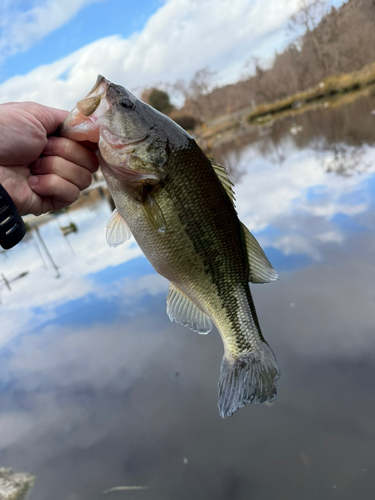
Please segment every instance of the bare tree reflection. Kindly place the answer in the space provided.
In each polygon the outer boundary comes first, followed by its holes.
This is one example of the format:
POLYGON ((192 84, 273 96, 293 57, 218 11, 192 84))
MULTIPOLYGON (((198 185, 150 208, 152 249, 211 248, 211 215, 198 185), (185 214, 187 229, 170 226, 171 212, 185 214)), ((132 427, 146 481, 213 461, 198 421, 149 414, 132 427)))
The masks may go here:
POLYGON ((277 121, 266 127, 253 128, 246 134, 213 148, 212 153, 216 160, 229 167, 233 179, 236 183, 244 173, 244 168, 240 166, 241 151, 246 147, 252 144, 256 153, 281 166, 287 157, 287 150, 290 145, 299 149, 314 149, 321 160, 323 168, 328 172, 333 172, 338 175, 347 176, 364 173, 370 168, 370 163, 365 160, 366 145, 375 145, 375 117, 372 113, 375 107, 375 97, 359 99, 351 104, 336 108, 324 107, 309 111, 303 114, 277 121))
POLYGON ((326 172, 333 172, 339 175, 349 177, 356 174, 361 174, 365 172, 370 168, 371 164, 363 160, 365 151, 363 146, 357 147, 348 145, 344 143, 338 143, 336 144, 332 144, 328 151, 332 152, 332 157, 325 156, 322 160, 322 165, 326 172))

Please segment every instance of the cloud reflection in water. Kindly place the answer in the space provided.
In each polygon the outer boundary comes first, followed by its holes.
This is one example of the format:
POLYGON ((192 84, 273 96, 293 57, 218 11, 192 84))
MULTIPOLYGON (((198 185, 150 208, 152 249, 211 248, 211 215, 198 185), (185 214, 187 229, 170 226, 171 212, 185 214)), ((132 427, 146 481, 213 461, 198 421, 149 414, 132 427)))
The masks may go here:
POLYGON ((244 172, 235 188, 239 215, 260 240, 282 278, 275 284, 252 287, 263 331, 276 353, 282 370, 277 403, 247 407, 223 422, 216 413, 216 387, 223 346, 216 332, 204 337, 169 321, 165 311, 168 283, 154 272, 133 241, 116 249, 107 248, 103 231, 111 211, 104 202, 59 217, 40 229, 63 276, 57 280, 51 269, 46 269, 33 241, 18 246, 7 258, 0 256, 1 271, 11 276, 26 268, 30 275, 12 283, 12 292, 1 286, 0 375, 0 448, 4 464, 36 474, 37 478, 30 500, 98 500, 105 489, 124 484, 146 484, 149 490, 136 492, 138 498, 218 499, 267 498, 330 498, 335 483, 344 500, 367 497, 375 486, 373 477, 362 472, 374 462, 373 450, 368 445, 375 437, 373 402, 375 293, 374 238, 374 147, 367 146, 362 159, 372 165, 359 175, 347 177, 325 172, 321 157, 310 148, 299 151, 287 139, 283 145, 284 161, 279 165, 250 145, 238 154, 240 170, 244 172), (67 225, 73 220, 80 231, 69 236, 74 255, 60 234, 58 224, 67 225))

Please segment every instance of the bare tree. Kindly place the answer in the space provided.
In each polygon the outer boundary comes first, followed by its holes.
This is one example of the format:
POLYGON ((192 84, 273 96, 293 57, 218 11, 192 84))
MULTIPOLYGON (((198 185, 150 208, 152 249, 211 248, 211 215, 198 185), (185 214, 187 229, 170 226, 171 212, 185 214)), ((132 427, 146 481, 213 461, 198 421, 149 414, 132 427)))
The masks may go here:
POLYGON ((319 24, 323 17, 327 14, 329 9, 327 0, 299 0, 299 8, 297 12, 291 16, 289 22, 288 27, 291 31, 295 31, 300 32, 302 27, 305 33, 310 32, 319 24))
POLYGON ((202 95, 207 95, 212 92, 213 88, 214 88, 213 83, 213 78, 217 72, 209 70, 209 67, 205 67, 196 71, 190 83, 189 87, 191 95, 194 99, 202 95))
POLYGON ((216 73, 217 72, 211 71, 207 66, 196 71, 189 83, 181 79, 176 82, 170 88, 171 92, 179 95, 183 97, 185 102, 184 106, 196 117, 201 120, 204 120, 205 111, 203 107, 208 108, 207 110, 211 115, 213 106, 211 98, 211 93, 214 88, 213 78, 216 73))
POLYGON ((316 57, 324 72, 327 70, 326 63, 323 53, 322 41, 318 37, 315 29, 324 17, 328 14, 329 11, 328 0, 299 0, 299 8, 297 12, 291 16, 288 25, 289 31, 300 34, 295 40, 294 43, 298 48, 301 48, 305 39, 310 39, 315 51, 316 57))
POLYGON ((248 107, 255 103, 268 102, 283 98, 294 93, 316 85, 331 74, 348 73, 359 69, 375 60, 375 0, 349 0, 337 9, 329 8, 329 0, 302 0, 297 13, 290 19, 289 27, 299 38, 281 53, 275 55, 272 68, 267 68, 256 58, 250 58, 244 70, 248 72, 236 83, 214 88, 213 83, 213 73, 207 68, 198 71, 190 81, 180 80, 167 90, 172 97, 179 96, 179 103, 185 102, 181 114, 192 115, 197 119, 204 117, 208 119, 248 107))

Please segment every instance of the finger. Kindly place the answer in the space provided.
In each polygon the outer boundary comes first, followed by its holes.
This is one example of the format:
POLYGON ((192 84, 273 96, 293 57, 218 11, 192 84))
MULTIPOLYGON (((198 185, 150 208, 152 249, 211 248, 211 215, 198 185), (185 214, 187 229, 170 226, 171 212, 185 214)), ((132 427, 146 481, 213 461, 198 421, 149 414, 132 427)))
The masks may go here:
POLYGON ((68 115, 68 111, 50 107, 46 106, 33 102, 27 102, 23 104, 26 111, 30 113, 32 116, 36 117, 46 131, 46 135, 54 133, 62 122, 63 122, 68 115))
POLYGON ((31 173, 35 176, 44 176, 50 174, 56 175, 75 185, 81 190, 85 189, 91 184, 92 178, 91 172, 87 169, 60 157, 54 156, 47 156, 39 159, 30 166, 31 173))
POLYGON ((78 199, 80 192, 78 187, 70 182, 55 174, 46 174, 48 175, 34 176, 29 176, 28 183, 33 191, 40 196, 45 197, 50 197, 59 202, 67 205, 72 203, 78 199))
POLYGON ((79 141, 79 144, 83 145, 85 148, 89 149, 89 150, 94 152, 98 150, 98 143, 94 143, 90 141, 86 140, 87 141, 79 141))
POLYGON ((94 152, 88 149, 79 143, 67 138, 50 136, 46 147, 42 153, 42 156, 51 156, 60 157, 87 169, 88 170, 93 173, 98 169, 99 164, 98 159, 94 152))

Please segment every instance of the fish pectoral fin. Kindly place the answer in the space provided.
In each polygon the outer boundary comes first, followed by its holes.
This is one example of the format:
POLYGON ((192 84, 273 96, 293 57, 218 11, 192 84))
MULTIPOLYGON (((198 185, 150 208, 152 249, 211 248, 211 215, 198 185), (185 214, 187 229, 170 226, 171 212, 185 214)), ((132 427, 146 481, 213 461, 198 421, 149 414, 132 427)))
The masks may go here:
POLYGON ((234 186, 230 179, 227 171, 225 167, 217 163, 212 160, 210 160, 212 166, 216 174, 228 195, 234 206, 235 204, 235 198, 234 194, 233 187, 234 186))
POLYGON ((249 268, 249 281, 252 283, 266 283, 276 281, 279 277, 277 273, 273 268, 255 237, 249 231, 243 223, 242 226, 245 237, 248 254, 249 268))
POLYGON ((106 226, 106 238, 108 245, 112 247, 116 247, 120 245, 130 238, 132 235, 131 231, 128 225, 124 219, 119 213, 116 208, 106 226))
POLYGON ((167 299, 167 313, 171 321, 174 321, 184 326, 188 326, 193 330, 201 334, 207 334, 212 328, 212 323, 209 317, 199 308, 181 291, 173 284, 171 282, 167 299))
POLYGON ((163 214, 158 204, 155 200, 152 195, 148 193, 145 199, 142 203, 142 208, 144 212, 147 219, 153 227, 156 230, 161 233, 165 232, 166 226, 166 222, 164 218, 163 214))

